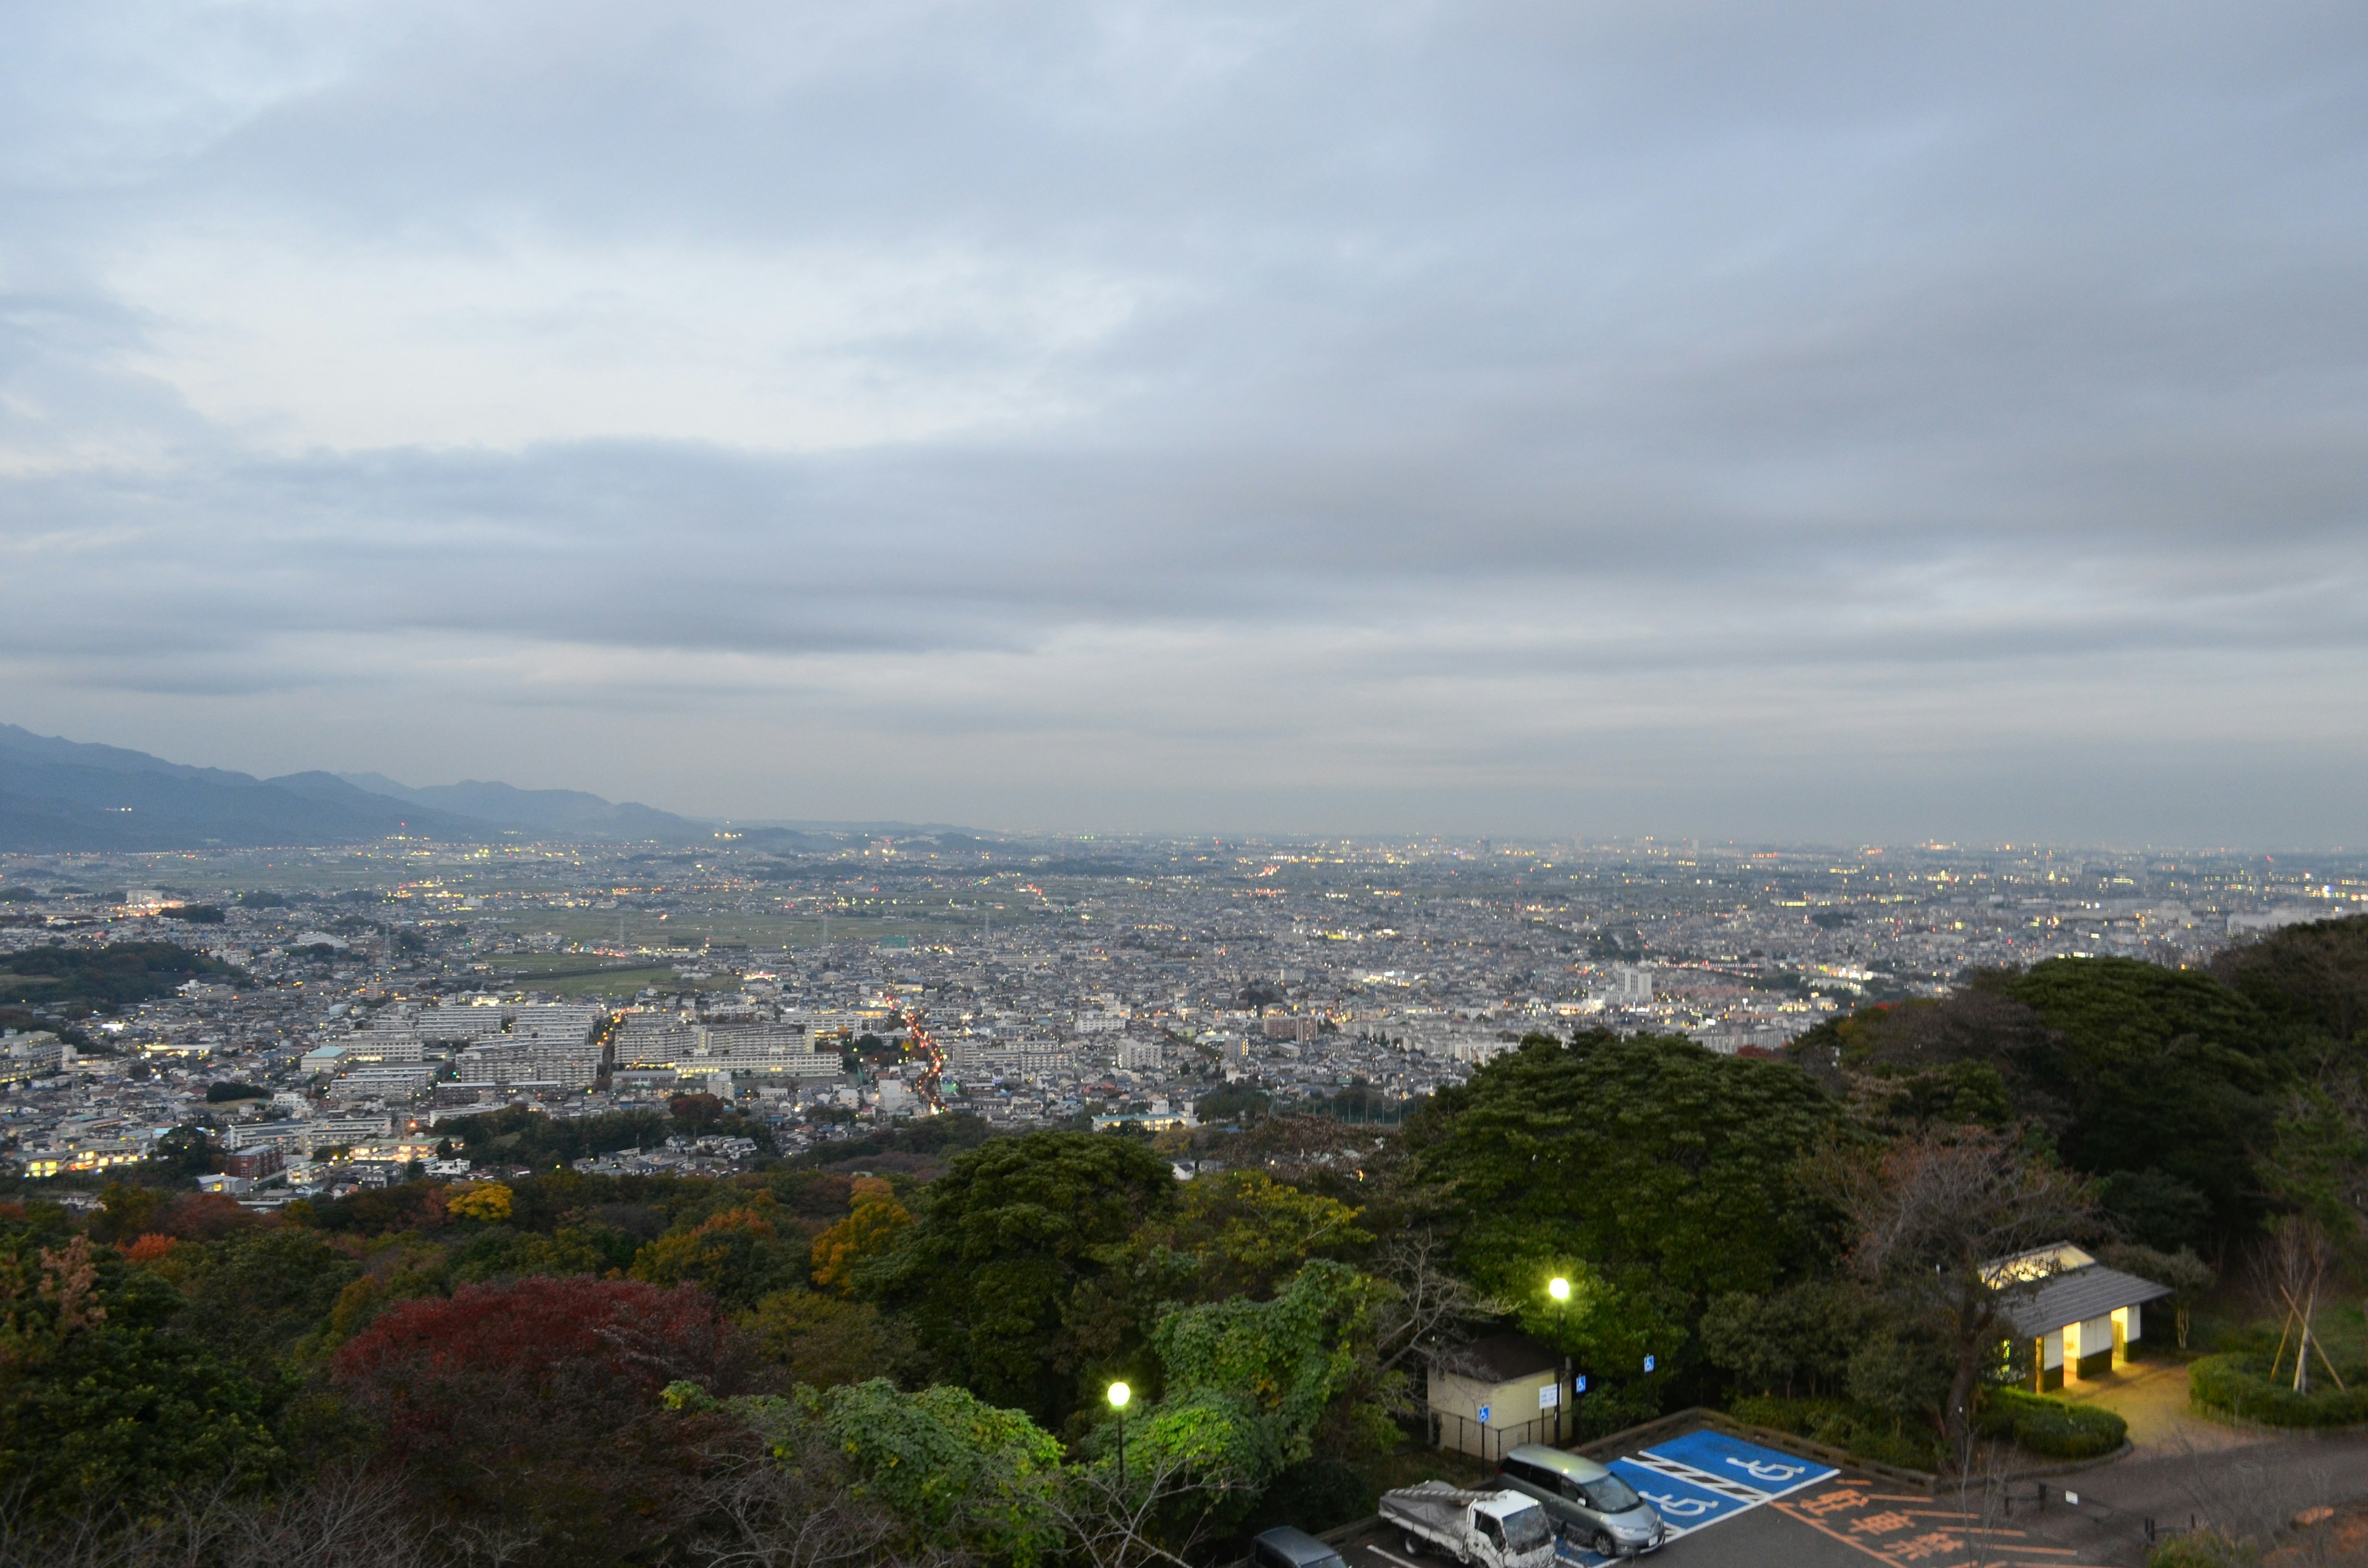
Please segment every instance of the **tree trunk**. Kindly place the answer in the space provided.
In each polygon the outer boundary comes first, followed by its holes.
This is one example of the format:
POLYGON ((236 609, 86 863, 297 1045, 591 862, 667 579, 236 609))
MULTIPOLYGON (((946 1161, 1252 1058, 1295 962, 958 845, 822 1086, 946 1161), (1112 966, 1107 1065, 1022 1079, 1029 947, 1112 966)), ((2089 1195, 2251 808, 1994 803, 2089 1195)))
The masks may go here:
POLYGON ((1942 1436, 1950 1451, 1961 1451, 1970 1425, 1972 1404, 1980 1376, 1982 1357, 1988 1348, 1992 1336, 1986 1331, 1961 1338, 1946 1408, 1942 1412, 1942 1436))

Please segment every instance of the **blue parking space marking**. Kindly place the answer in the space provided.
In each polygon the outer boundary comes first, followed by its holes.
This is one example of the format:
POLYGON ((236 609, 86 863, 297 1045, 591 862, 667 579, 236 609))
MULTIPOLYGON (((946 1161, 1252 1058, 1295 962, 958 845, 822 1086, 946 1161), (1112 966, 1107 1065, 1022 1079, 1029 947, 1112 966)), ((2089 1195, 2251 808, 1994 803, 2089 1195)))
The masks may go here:
POLYGON ((1672 1536, 1705 1526, 1749 1506, 1744 1499, 1721 1494, 1635 1461, 1622 1459, 1611 1460, 1607 1466, 1651 1503, 1666 1523, 1672 1536))
POLYGON ((1646 1459, 1672 1461, 1719 1482, 1744 1488, 1768 1498, 1783 1495, 1839 1474, 1839 1470, 1710 1430, 1701 1430, 1655 1446, 1644 1451, 1646 1459))

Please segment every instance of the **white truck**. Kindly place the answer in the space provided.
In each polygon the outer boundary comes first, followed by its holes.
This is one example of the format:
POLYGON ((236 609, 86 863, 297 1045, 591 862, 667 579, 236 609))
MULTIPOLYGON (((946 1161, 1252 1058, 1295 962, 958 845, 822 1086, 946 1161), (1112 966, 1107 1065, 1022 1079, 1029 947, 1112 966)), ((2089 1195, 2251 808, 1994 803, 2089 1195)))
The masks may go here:
POLYGON ((1549 1568, 1556 1557, 1553 1527, 1536 1500, 1513 1491, 1473 1491, 1435 1481, 1383 1494, 1379 1501, 1382 1517, 1397 1526, 1409 1556, 1429 1548, 1472 1568, 1549 1568))

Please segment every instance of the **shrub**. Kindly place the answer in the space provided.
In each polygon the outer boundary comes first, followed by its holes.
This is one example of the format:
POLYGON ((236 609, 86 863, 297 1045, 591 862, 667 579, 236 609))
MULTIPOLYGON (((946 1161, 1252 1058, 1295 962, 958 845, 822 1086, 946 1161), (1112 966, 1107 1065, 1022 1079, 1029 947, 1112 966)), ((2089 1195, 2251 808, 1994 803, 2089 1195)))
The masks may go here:
POLYGON ((1984 1437, 2010 1437, 2019 1446, 2033 1453, 2055 1458, 2081 1459, 2097 1457, 2116 1451, 2127 1437, 2126 1421, 2111 1411, 2045 1397, 2017 1389, 1993 1388, 1984 1391, 1975 1426, 1984 1437))
POLYGON ((2345 1390, 2324 1384, 2306 1394, 2297 1394, 2284 1379, 2270 1376, 2270 1357, 2233 1353, 2203 1358, 2190 1368, 2191 1401, 2200 1407, 2273 1426, 2299 1427, 2329 1426, 2368 1423, 2368 1368, 2342 1368, 2345 1390))
POLYGON ((2147 1557, 2147 1568, 2238 1568, 2258 1561, 2258 1554, 2226 1537, 2209 1531, 2175 1536, 2157 1544, 2147 1557))
POLYGON ((1935 1470, 1942 1457, 1934 1434, 1926 1426, 1897 1422, 1881 1412, 1847 1401, 1829 1398, 1789 1399, 1757 1395, 1735 1401, 1730 1412, 1737 1420, 1806 1437, 1844 1450, 1858 1458, 1918 1470, 1935 1470))

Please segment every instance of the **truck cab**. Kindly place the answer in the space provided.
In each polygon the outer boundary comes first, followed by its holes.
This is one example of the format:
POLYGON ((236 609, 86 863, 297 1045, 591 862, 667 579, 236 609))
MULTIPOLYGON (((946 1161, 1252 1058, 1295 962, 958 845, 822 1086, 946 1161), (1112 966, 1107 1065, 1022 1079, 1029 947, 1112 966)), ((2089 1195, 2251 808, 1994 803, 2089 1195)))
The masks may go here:
POLYGON ((1656 1550, 1667 1539, 1666 1526, 1656 1511, 1618 1475, 1600 1462, 1541 1445, 1524 1444, 1510 1449, 1501 1460, 1496 1480, 1499 1485, 1537 1498, 1563 1535, 1607 1558, 1634 1555, 1656 1550))
POLYGON ((1436 1481, 1384 1494, 1380 1501, 1382 1517, 1399 1527, 1408 1554, 1426 1551, 1446 1555, 1468 1568, 1549 1568, 1555 1557, 1554 1529, 1538 1502, 1515 1491, 1470 1491, 1436 1481))

